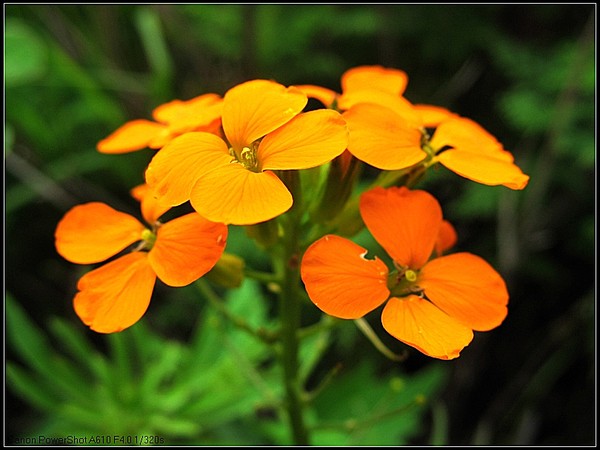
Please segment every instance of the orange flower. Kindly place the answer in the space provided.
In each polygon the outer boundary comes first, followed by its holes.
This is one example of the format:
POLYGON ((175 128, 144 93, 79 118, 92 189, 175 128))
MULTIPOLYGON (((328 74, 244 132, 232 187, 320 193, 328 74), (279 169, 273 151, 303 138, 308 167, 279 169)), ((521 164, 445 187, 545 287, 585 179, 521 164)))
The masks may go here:
POLYGON ((329 108, 335 108, 345 111, 346 107, 342 108, 338 103, 341 97, 350 95, 356 92, 369 91, 378 91, 388 93, 397 96, 402 95, 406 88, 408 81, 408 77, 405 72, 397 69, 383 67, 379 65, 365 65, 352 68, 343 73, 341 79, 342 95, 329 89, 314 85, 297 85, 296 87, 305 93, 308 97, 317 99, 325 106, 329 108))
POLYGON ((148 308, 155 282, 157 277, 167 285, 177 287, 187 285, 204 275, 216 264, 226 246, 227 228, 224 224, 209 222, 196 213, 187 214, 163 224, 156 222, 156 215, 162 213, 160 209, 146 209, 145 219, 152 219, 153 226, 149 230, 134 217, 118 211, 103 203, 94 202, 76 206, 67 212, 58 224, 55 234, 55 242, 58 253, 66 259, 76 264, 94 264, 108 259, 135 243, 141 241, 134 251, 119 257, 84 275, 78 282, 78 292, 74 299, 74 309, 81 320, 93 330, 102 333, 118 332, 136 323, 144 314, 148 308))
MULTIPOLYGON (((358 103, 343 114, 350 132, 348 150, 361 160, 383 170, 397 170, 407 168, 417 163, 422 162, 431 165, 439 162, 450 170, 473 181, 488 185, 503 185, 511 189, 519 190, 525 188, 529 179, 514 162, 513 156, 488 132, 472 120, 454 114, 444 109, 425 105, 420 105, 411 109, 394 99, 388 97, 386 105, 375 103, 358 103), (430 140, 425 131, 425 127, 436 127, 430 140)), ((385 100, 380 96, 377 100, 385 100)))
POLYGON ((297 86, 311 97, 317 99, 327 106, 344 112, 343 117, 347 121, 349 132, 348 151, 361 161, 383 170, 395 170, 409 167, 424 160, 428 155, 421 147, 421 142, 423 123, 421 116, 411 103, 402 96, 408 83, 408 77, 404 71, 380 66, 360 66, 348 70, 341 77, 342 94, 327 89, 312 85, 297 86), (386 108, 377 107, 372 105, 382 105, 386 108))
POLYGON ((331 110, 319 110, 300 114, 307 102, 307 97, 295 87, 286 87, 275 82, 266 80, 253 80, 241 84, 229 90, 223 98, 222 123, 226 140, 209 133, 191 132, 174 139, 154 156, 146 172, 146 179, 160 202, 174 206, 190 200, 193 207, 203 216, 213 221, 241 225, 247 225, 266 221, 287 211, 293 203, 292 194, 273 171, 306 169, 324 164, 342 153, 347 146, 347 131, 344 120, 338 112, 331 110))
POLYGON ((186 101, 174 100, 158 107, 153 110, 153 117, 157 122, 141 119, 134 120, 126 123, 97 144, 97 150, 102 153, 117 154, 130 152, 146 148, 159 149, 175 137, 189 131, 197 130, 210 132, 218 134, 220 126, 220 118, 222 102, 222 98, 216 94, 205 94, 186 101))
POLYGON ((513 156, 489 133, 473 121, 459 116, 442 107, 430 105, 413 105, 403 95, 409 78, 403 71, 376 66, 361 66, 348 70, 342 77, 342 94, 318 86, 308 85, 299 86, 307 95, 317 99, 327 106, 342 111, 349 130, 348 151, 361 161, 383 170, 401 170, 422 162, 430 165, 439 162, 447 168, 462 176, 477 182, 489 185, 503 185, 512 189, 524 189, 529 179, 514 162, 513 156), (436 128, 432 140, 426 133, 426 128, 436 128))
POLYGON ((394 337, 429 356, 441 359, 452 359, 458 357, 461 350, 471 342, 474 331, 488 331, 500 325, 507 313, 508 293, 503 279, 489 264, 479 257, 469 253, 459 253, 430 259, 436 247, 438 254, 454 242, 453 229, 443 222, 441 207, 436 199, 425 191, 394 187, 389 189, 377 188, 362 195, 360 203, 361 214, 368 229, 393 260, 395 268, 391 273, 381 259, 365 259, 367 251, 351 241, 334 235, 328 235, 313 243, 306 251, 301 264, 301 275, 310 299, 327 314, 344 319, 357 319, 374 310, 387 301, 382 313, 382 326, 394 337))

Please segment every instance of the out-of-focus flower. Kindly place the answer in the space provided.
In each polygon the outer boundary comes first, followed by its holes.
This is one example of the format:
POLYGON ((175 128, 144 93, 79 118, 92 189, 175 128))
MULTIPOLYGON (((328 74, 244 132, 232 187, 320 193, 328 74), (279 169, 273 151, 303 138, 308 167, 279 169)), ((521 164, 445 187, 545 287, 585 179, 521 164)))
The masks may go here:
POLYGON ((147 148, 160 149, 175 137, 190 131, 204 131, 219 134, 222 99, 218 94, 205 94, 186 101, 175 100, 159 106, 153 110, 152 114, 155 122, 143 119, 138 119, 127 122, 97 144, 97 150, 102 153, 114 154, 127 153, 147 148))

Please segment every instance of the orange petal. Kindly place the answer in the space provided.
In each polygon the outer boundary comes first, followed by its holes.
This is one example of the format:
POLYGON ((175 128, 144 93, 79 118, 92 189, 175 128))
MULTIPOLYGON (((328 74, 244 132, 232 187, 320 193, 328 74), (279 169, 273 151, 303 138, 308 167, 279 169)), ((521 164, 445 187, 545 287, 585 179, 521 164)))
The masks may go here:
POLYGON ((466 178, 488 185, 502 185, 517 190, 523 189, 527 184, 530 177, 522 173, 520 168, 513 163, 514 159, 511 153, 503 149, 502 145, 489 133, 477 123, 469 119, 456 116, 441 123, 435 132, 431 140, 431 146, 437 150, 448 146, 452 149, 441 152, 437 157, 440 162, 449 169, 466 178))
POLYGON ((157 135, 149 142, 148 147, 155 150, 160 149, 167 145, 173 139, 179 135, 171 132, 168 127, 165 127, 163 131, 157 135))
POLYGON ((449 221, 443 220, 441 224, 435 246, 436 255, 440 255, 455 245, 457 241, 457 234, 455 229, 449 221))
POLYGON ((360 197, 360 210, 362 218, 370 232, 380 245, 384 248, 397 264, 414 269, 418 269, 424 265, 430 257, 437 239, 442 220, 442 211, 438 202, 431 194, 421 190, 410 190, 405 187, 393 187, 386 189, 379 187, 366 192, 360 197))
POLYGON ((212 105, 216 105, 221 103, 222 99, 219 95, 212 93, 207 93, 185 101, 175 100, 161 105, 153 110, 153 118, 157 121, 165 124, 174 125, 182 121, 188 120, 193 120, 192 116, 199 113, 202 114, 204 109, 212 105))
POLYGON ((493 186, 502 185, 514 190, 521 190, 525 188, 529 180, 529 176, 524 174, 519 167, 511 162, 507 162, 505 156, 506 152, 500 152, 492 154, 486 154, 451 149, 443 152, 437 156, 438 160, 448 169, 463 177, 482 184, 493 186))
POLYGON ((97 150, 102 153, 113 154, 117 154, 131 152, 149 147, 149 145, 153 139, 161 134, 166 132, 166 128, 164 125, 142 119, 128 122, 119 128, 106 138, 97 143, 97 150))
POLYGON ((228 165, 233 158, 229 154, 226 143, 220 138, 213 134, 202 132, 190 132, 176 138, 154 155, 145 173, 146 182, 151 188, 161 204, 176 206, 189 200, 192 188, 201 175, 220 165, 228 165))
POLYGON ((273 172, 253 172, 244 168, 241 164, 233 163, 218 168, 202 176, 194 186, 191 196, 191 204, 198 213, 209 220, 228 224, 247 225, 262 222, 273 218, 283 213, 289 209, 293 202, 292 196, 282 181, 273 172))
POLYGON ((222 105, 223 99, 216 94, 205 94, 187 101, 174 100, 157 108, 152 112, 156 120, 167 124, 170 132, 176 135, 195 130, 201 127, 206 127, 221 116, 222 105))
POLYGON ((146 184, 142 184, 133 188, 130 192, 133 197, 141 203, 141 209, 143 217, 148 224, 152 224, 167 211, 172 207, 170 206, 159 203, 154 194, 153 190, 146 184))
POLYGON ((467 253, 458 253, 437 258, 427 263, 420 271, 417 283, 424 291, 426 296, 437 306, 448 314, 467 326, 478 331, 487 331, 500 325, 507 315, 508 292, 504 280, 486 261, 475 255, 467 253))
POLYGON ((93 330, 102 333, 109 333, 118 332, 136 323, 145 313, 149 305, 156 278, 156 276, 148 262, 146 253, 134 252, 123 256, 103 266, 88 273, 81 278, 78 284, 79 291, 74 298, 74 310, 81 320, 93 330))
POLYGON ((454 359, 458 357, 461 350, 473 340, 473 331, 446 314, 428 301, 416 296, 412 295, 401 299, 392 298, 388 301, 382 313, 382 323, 387 332, 399 340, 415 348, 428 356, 444 360, 454 359))
POLYGON ((399 118, 404 128, 419 129, 423 128, 423 120, 420 114, 410 102, 403 97, 398 96, 382 91, 370 90, 353 91, 349 93, 345 93, 338 98, 338 105, 341 110, 348 110, 352 109, 356 106, 364 103, 378 105, 394 112, 399 118))
POLYGON ((391 68, 387 68, 377 65, 371 66, 361 66, 349 69, 342 75, 341 80, 342 90, 344 94, 355 91, 374 89, 383 91, 398 96, 404 93, 408 82, 408 76, 404 71, 391 68))
POLYGON ((354 319, 359 318, 372 311, 382 304, 389 296, 387 285, 388 270, 384 263, 377 258, 370 260, 365 258, 367 251, 350 240, 333 235, 327 235, 313 243, 306 251, 303 257, 301 265, 301 276, 309 296, 315 305, 327 314, 344 319, 354 319))
POLYGON ((224 224, 211 222, 205 219, 196 213, 191 213, 172 220, 166 223, 158 228, 156 241, 148 256, 150 264, 160 279, 167 285, 176 287, 188 285, 208 272, 218 261, 225 247, 228 231, 224 224))
POLYGON ((488 155, 509 163, 513 163, 513 158, 511 154, 503 149, 502 144, 493 136, 477 123, 467 118, 456 116, 441 123, 436 129, 430 143, 433 148, 438 149, 448 146, 458 150, 466 151, 477 154, 488 155))
POLYGON ((258 158, 261 170, 276 170, 305 169, 315 167, 330 161, 339 155, 346 149, 348 141, 348 132, 345 121, 339 113, 333 110, 323 109, 298 115, 288 123, 266 136, 261 142, 258 149, 258 158))
POLYGON ((333 90, 313 85, 295 85, 293 86, 302 91, 307 97, 316 99, 321 102, 325 106, 331 108, 338 94, 333 90))
POLYGON ((286 123, 303 110, 308 100, 305 94, 295 87, 286 87, 278 83, 266 80, 252 80, 233 87, 225 94, 222 115, 222 123, 225 134, 232 147, 238 150, 249 146, 256 140, 262 137, 286 123))
POLYGON ((421 140, 422 134, 419 128, 409 126, 398 116, 390 110, 381 106, 372 104, 359 104, 346 111, 343 115, 347 122, 349 134, 348 150, 357 158, 373 166, 383 170, 395 170, 409 167, 425 159, 427 155, 421 148, 421 140))
POLYGON ((91 264, 103 261, 116 254, 128 246, 141 239, 141 234, 145 226, 132 216, 118 211, 103 203, 92 202, 76 206, 67 212, 58 224, 55 233, 55 243, 58 253, 70 262, 81 264, 91 264))
POLYGON ((440 125, 442 122, 454 117, 459 117, 454 113, 443 107, 421 104, 415 104, 414 107, 420 114, 423 120, 423 126, 425 127, 434 128, 440 125))
POLYGON ((205 126, 198 127, 195 131, 201 131, 210 133, 215 135, 219 137, 225 141, 225 137, 222 130, 221 123, 221 119, 220 117, 217 119, 205 126))

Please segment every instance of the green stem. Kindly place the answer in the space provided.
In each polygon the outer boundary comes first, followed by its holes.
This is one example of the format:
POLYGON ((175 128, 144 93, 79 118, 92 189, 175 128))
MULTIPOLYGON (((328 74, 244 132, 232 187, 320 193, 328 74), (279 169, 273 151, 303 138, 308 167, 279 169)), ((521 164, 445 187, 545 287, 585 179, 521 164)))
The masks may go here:
POLYGON ((274 333, 262 328, 254 328, 243 319, 235 315, 229 311, 223 301, 213 290, 205 279, 201 278, 194 283, 195 286, 203 296, 216 310, 237 327, 244 331, 268 344, 271 344, 276 341, 277 337, 274 333))
POLYGON ((247 268, 244 268, 244 275, 249 278, 251 278, 264 284, 275 283, 278 281, 277 277, 273 274, 269 272, 264 272, 251 269, 247 268))
POLYGON ((424 405, 428 399, 421 395, 417 395, 411 402, 396 408, 372 416, 366 419, 361 420, 353 419, 349 419, 345 421, 337 422, 323 422, 313 427, 316 430, 328 429, 341 430, 347 433, 355 432, 357 430, 371 427, 390 417, 408 412, 412 408, 424 405))
POLYGON ((312 402, 329 384, 333 379, 340 371, 342 368, 342 364, 338 363, 330 370, 320 382, 316 388, 311 391, 306 393, 304 399, 305 402, 308 403, 312 402))
POLYGON ((301 225, 301 204, 299 178, 297 172, 287 172, 284 181, 294 196, 294 207, 280 219, 285 221, 283 229, 285 230, 281 240, 281 251, 277 254, 276 266, 281 288, 279 295, 279 311, 281 323, 281 341, 282 347, 281 358, 286 396, 286 406, 289 421, 295 445, 309 445, 309 438, 307 428, 304 421, 302 400, 303 394, 299 374, 299 347, 298 330, 301 324, 301 296, 299 290, 300 282, 299 267, 301 255, 299 237, 301 225))
POLYGON ((361 318, 353 320, 362 333, 366 336, 379 352, 385 356, 389 359, 393 361, 404 361, 408 355, 408 353, 404 352, 401 354, 395 354, 389 349, 384 344, 375 333, 368 323, 364 318, 361 318))

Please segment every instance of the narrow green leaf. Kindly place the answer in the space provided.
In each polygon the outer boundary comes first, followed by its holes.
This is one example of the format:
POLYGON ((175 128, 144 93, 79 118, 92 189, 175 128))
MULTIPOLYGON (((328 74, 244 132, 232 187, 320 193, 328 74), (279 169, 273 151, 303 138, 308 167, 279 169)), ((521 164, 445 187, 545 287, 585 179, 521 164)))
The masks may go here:
POLYGON ((51 365, 50 360, 52 350, 45 336, 40 330, 28 317, 24 310, 12 296, 7 293, 5 301, 6 315, 6 324, 7 342, 24 361, 31 367, 35 369, 42 374, 46 373, 51 365))
POLYGON ((180 368, 184 353, 181 347, 173 343, 169 343, 169 345, 163 345, 156 361, 148 361, 143 367, 142 379, 138 385, 139 392, 142 398, 147 398, 150 396, 156 396, 160 391, 162 383, 166 384, 175 378, 180 368))
POLYGON ((165 435, 180 437, 197 436, 202 432, 204 427, 203 424, 196 420, 162 415, 150 417, 149 424, 155 432, 156 435, 165 435))
POLYGON ((39 380, 31 377, 29 373, 8 360, 6 363, 6 379, 8 388, 15 393, 34 406, 42 410, 49 411, 55 410, 58 406, 56 393, 49 387, 39 380))
POLYGON ((148 7, 143 7, 136 10, 135 19, 135 24, 140 35, 148 61, 153 73, 153 86, 154 96, 157 101, 161 101, 171 96, 171 84, 173 72, 173 64, 171 60, 165 40, 159 16, 156 11, 148 7))
POLYGON ((102 370, 99 366, 99 356, 97 351, 84 336, 79 329, 75 329, 71 324, 64 320, 57 318, 53 318, 50 322, 49 326, 52 333, 59 341, 63 349, 69 353, 74 358, 77 365, 88 368, 91 373, 100 376, 102 370))

